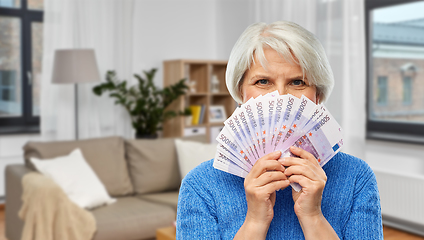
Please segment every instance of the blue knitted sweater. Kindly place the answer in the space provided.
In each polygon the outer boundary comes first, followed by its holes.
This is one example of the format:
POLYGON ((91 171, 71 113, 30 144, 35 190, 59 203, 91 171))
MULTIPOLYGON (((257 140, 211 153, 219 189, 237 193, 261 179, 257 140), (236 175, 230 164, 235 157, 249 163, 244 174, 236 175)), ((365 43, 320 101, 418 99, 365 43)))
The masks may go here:
MULTIPOLYGON (((190 172, 183 180, 180 190, 177 214, 177 239, 233 239, 235 235, 244 222, 247 211, 247 205, 244 188, 244 179, 213 168, 213 159, 201 164, 190 172)), ((322 204, 321 208, 324 216, 341 239, 383 239, 381 212, 379 195, 375 175, 368 165, 360 159, 344 153, 339 153, 323 167, 327 177, 327 182, 323 193, 322 204)), ((274 217, 270 225, 267 235, 267 239, 304 239, 302 230, 294 211, 294 204, 290 186, 282 191, 277 191, 276 202, 274 208, 274 217)))

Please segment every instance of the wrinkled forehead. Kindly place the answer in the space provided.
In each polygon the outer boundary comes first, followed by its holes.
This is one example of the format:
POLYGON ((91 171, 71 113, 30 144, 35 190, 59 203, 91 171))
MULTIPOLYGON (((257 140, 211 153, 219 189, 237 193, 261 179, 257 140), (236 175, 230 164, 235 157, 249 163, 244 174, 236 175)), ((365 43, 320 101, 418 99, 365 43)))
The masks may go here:
POLYGON ((244 76, 248 70, 255 64, 260 64, 266 71, 268 70, 269 62, 265 55, 265 51, 270 50, 275 51, 282 60, 290 64, 295 65, 300 65, 300 66, 302 70, 303 76, 305 76, 305 71, 302 65, 303 64, 300 64, 298 59, 290 48, 284 43, 284 47, 276 48, 271 47, 276 44, 263 44, 259 45, 254 49, 252 53, 251 60, 248 65, 248 67, 245 72, 244 76))

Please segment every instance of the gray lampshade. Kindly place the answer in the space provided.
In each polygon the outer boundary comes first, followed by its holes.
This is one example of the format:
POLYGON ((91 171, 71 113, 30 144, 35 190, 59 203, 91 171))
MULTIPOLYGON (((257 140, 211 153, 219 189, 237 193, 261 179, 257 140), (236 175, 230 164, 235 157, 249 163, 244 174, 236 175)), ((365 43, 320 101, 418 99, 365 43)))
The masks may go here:
POLYGON ((94 51, 93 49, 59 49, 61 50, 56 50, 54 60, 52 83, 64 84, 67 83, 79 83, 100 81, 100 77, 94 51))

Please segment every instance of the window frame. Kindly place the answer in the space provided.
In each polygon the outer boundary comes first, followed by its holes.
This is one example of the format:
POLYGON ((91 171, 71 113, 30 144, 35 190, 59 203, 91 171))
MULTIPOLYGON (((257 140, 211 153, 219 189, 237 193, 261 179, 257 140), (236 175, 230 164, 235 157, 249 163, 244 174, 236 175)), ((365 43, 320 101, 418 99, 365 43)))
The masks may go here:
POLYGON ((370 48, 372 45, 372 36, 370 36, 370 31, 371 25, 370 21, 371 17, 371 11, 377 8, 386 7, 401 4, 416 2, 421 0, 387 0, 383 1, 379 0, 365 0, 365 21, 366 53, 366 80, 367 84, 366 89, 366 137, 367 139, 414 143, 420 144, 424 143, 424 125, 416 123, 391 122, 387 121, 376 121, 370 119, 370 107, 372 84, 372 58, 370 48))
POLYGON ((21 116, 15 117, 8 117, 0 118, 0 134, 38 133, 40 132, 40 116, 33 116, 32 111, 33 104, 32 87, 31 81, 27 74, 28 72, 32 73, 32 47, 31 45, 32 41, 31 22, 43 22, 43 16, 44 14, 42 10, 28 9, 27 4, 27 0, 22 0, 19 8, 0 7, 0 17, 15 17, 21 20, 21 33, 20 31, 21 49, 20 55, 21 61, 21 92, 22 112, 21 116))

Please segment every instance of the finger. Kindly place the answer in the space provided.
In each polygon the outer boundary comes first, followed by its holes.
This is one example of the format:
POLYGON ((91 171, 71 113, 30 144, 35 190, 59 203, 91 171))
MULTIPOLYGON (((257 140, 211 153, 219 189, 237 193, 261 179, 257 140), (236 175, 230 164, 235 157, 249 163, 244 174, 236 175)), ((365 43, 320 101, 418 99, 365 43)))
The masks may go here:
POLYGON ((321 175, 315 171, 314 170, 314 169, 309 166, 301 165, 295 165, 290 167, 285 170, 284 174, 288 177, 295 175, 301 175, 308 178, 312 180, 318 180, 325 177, 321 177, 321 175))
POLYGON ((261 174, 267 171, 284 171, 284 167, 277 161, 281 155, 281 151, 277 151, 270 153, 257 160, 257 161, 252 168, 250 172, 250 176, 257 177, 261 174))
POLYGON ((282 172, 278 171, 269 171, 271 172, 266 172, 262 174, 256 179, 255 180, 254 185, 258 186, 259 187, 263 186, 275 181, 287 180, 287 176, 282 172))
POLYGON ((325 182, 321 180, 312 180, 304 176, 300 175, 293 175, 288 178, 288 179, 290 183, 297 183, 302 186, 302 190, 312 190, 312 192, 319 189, 323 189, 325 185, 325 182))
POLYGON ((316 180, 323 179, 326 181, 327 177, 323 169, 318 165, 316 165, 304 159, 289 157, 285 158, 284 158, 280 161, 284 166, 288 166, 287 167, 284 172, 285 176, 298 175, 302 175, 311 179, 316 180))
POLYGON ((276 151, 269 153, 259 159, 258 160, 258 161, 265 160, 274 159, 272 160, 277 160, 281 155, 282 154, 281 151, 276 151))
POLYGON ((298 175, 293 175, 289 177, 288 176, 288 181, 291 183, 298 183, 302 188, 303 189, 308 186, 309 186, 311 182, 312 181, 304 176, 298 175))
POLYGON ((300 166, 310 168, 314 171, 317 172, 323 171, 321 167, 317 164, 313 164, 312 161, 309 161, 305 159, 293 157, 286 157, 279 160, 279 161, 285 168, 285 172, 286 174, 291 173, 289 172, 287 173, 286 170, 294 166, 300 166))
POLYGON ((318 160, 310 153, 303 149, 293 146, 291 146, 290 149, 291 152, 295 155, 303 159, 305 159, 315 164, 315 165, 319 165, 318 160))
POLYGON ((275 181, 261 187, 257 194, 270 194, 278 190, 287 188, 289 186, 290 182, 288 179, 286 180, 275 181))
POLYGON ((275 171, 283 173, 285 170, 284 166, 280 165, 282 164, 276 160, 268 160, 270 161, 265 161, 257 162, 252 168, 246 179, 255 179, 267 172, 271 172, 275 171))
POLYGON ((308 160, 296 157, 285 157, 278 160, 283 166, 288 167, 296 165, 307 165, 311 163, 308 160))

